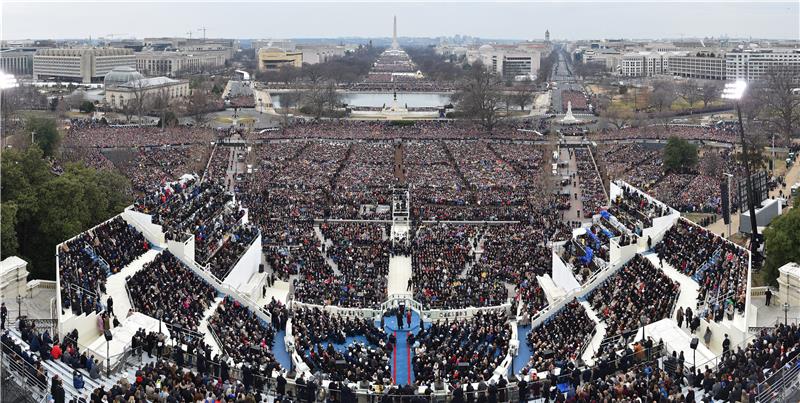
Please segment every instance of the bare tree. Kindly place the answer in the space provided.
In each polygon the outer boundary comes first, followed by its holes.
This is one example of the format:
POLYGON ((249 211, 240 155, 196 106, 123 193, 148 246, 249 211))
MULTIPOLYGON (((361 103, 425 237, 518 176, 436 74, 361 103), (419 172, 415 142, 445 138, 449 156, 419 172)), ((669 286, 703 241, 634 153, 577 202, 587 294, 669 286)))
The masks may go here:
POLYGON ((719 177, 721 172, 724 168, 724 162, 718 151, 711 149, 706 152, 702 161, 701 167, 701 171, 704 175, 712 177, 719 177))
POLYGON ((299 101, 301 100, 302 94, 294 91, 281 94, 280 97, 281 113, 284 119, 284 125, 288 125, 288 120, 289 112, 298 105, 299 101))
POLYGON ((125 116, 126 122, 126 123, 130 123, 131 118, 136 112, 134 105, 134 104, 135 103, 130 100, 126 101, 122 101, 121 104, 120 112, 125 116))
POLYGON ((132 106, 136 113, 138 121, 141 122, 142 117, 149 102, 149 95, 144 81, 140 79, 133 82, 131 89, 131 93, 132 95, 128 102, 133 102, 132 106))
POLYGON ((701 99, 703 103, 703 107, 707 108, 710 103, 716 100, 720 97, 721 91, 720 86, 711 82, 707 82, 702 85, 701 92, 701 99))
POLYGON ((668 110, 675 101, 677 96, 673 84, 667 81, 659 81, 653 84, 654 89, 650 97, 650 104, 657 109, 659 113, 664 111, 665 107, 668 110))
POLYGON ((339 103, 340 99, 333 82, 324 83, 322 82, 314 82, 308 90, 303 93, 302 97, 303 105, 310 109, 316 120, 319 119, 323 116, 332 112, 339 103))
POLYGON ((774 66, 765 73, 761 82, 757 83, 753 91, 756 98, 762 107, 760 115, 770 129, 781 134, 787 139, 798 134, 800 130, 800 94, 798 90, 800 86, 800 68, 793 66, 774 66))
POLYGON ((701 90, 698 86, 697 82, 693 80, 687 80, 678 85, 678 93, 682 99, 684 99, 689 105, 689 109, 693 108, 695 102, 697 102, 702 96, 701 90))
POLYGON ((532 103, 535 91, 535 87, 532 81, 528 79, 522 81, 519 85, 517 85, 512 93, 513 101, 515 105, 519 106, 521 111, 524 111, 527 104, 532 103))
POLYGON ((207 121, 208 115, 212 107, 213 100, 210 92, 203 88, 196 88, 189 97, 185 105, 187 115, 191 116, 196 125, 204 125, 207 121))
POLYGON ((149 104, 149 109, 157 113, 160 117, 160 124, 163 130, 165 126, 165 117, 166 113, 169 108, 169 100, 167 95, 163 92, 159 92, 151 97, 149 104))
POLYGON ((612 125, 618 129, 621 129, 632 122, 634 118, 634 114, 629 110, 623 108, 617 107, 611 107, 604 110, 601 114, 601 120, 606 122, 612 125))
POLYGON ((502 85, 502 81, 481 63, 475 63, 466 77, 459 85, 459 87, 453 96, 453 99, 459 109, 465 113, 467 117, 479 119, 484 128, 490 133, 500 120, 499 113, 503 104, 502 85))

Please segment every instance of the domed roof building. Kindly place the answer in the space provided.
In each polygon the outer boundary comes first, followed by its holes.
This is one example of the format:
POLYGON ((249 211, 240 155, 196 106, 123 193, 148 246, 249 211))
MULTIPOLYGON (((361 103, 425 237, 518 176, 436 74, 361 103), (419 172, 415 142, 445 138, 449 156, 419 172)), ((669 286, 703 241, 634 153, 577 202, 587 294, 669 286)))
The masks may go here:
POLYGON ((120 66, 112 69, 104 78, 104 85, 106 88, 111 87, 115 87, 129 82, 143 79, 145 77, 131 66, 120 66))

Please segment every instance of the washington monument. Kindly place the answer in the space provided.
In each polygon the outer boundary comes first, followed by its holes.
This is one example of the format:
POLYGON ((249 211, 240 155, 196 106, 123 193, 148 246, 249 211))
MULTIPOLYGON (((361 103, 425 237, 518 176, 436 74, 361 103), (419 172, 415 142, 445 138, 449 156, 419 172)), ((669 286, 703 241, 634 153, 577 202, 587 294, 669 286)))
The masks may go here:
POLYGON ((394 16, 393 27, 393 35, 392 46, 391 44, 392 49, 399 49, 399 45, 397 39, 397 20, 396 16, 394 16))

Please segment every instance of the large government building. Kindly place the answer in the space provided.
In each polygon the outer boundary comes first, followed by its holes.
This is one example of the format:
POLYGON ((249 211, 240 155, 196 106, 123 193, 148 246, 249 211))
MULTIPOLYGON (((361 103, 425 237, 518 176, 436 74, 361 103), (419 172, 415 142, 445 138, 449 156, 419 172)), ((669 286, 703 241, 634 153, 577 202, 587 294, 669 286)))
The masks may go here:
POLYGON ((133 67, 137 64, 132 50, 116 48, 53 48, 51 49, 39 49, 33 57, 33 79, 40 80, 74 81, 84 83, 92 83, 101 82, 104 78, 113 68, 126 66, 133 67))

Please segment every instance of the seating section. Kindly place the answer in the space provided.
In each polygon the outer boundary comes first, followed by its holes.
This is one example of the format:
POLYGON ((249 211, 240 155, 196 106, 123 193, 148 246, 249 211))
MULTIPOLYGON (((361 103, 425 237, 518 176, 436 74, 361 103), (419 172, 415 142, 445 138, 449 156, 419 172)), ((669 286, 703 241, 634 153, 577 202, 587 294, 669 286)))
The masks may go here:
POLYGON ((102 310, 101 295, 106 293, 106 280, 108 276, 118 272, 149 249, 149 244, 140 232, 118 216, 60 245, 58 249, 58 266, 61 294, 62 308, 78 314, 102 310))
POLYGON ((330 375, 331 379, 340 382, 346 379, 353 381, 366 381, 381 380, 391 375, 386 370, 389 365, 389 355, 394 347, 390 344, 386 333, 369 320, 341 317, 316 308, 310 309, 304 308, 293 311, 292 325, 295 346, 306 364, 315 372, 320 371, 330 375))
POLYGON ((707 319, 721 321, 725 316, 732 317, 734 312, 743 313, 745 309, 748 277, 749 254, 746 250, 681 217, 672 228, 665 233, 663 241, 654 247, 660 258, 667 262, 677 270, 695 280, 700 286, 699 299, 698 303, 704 304, 707 319))
POLYGON ((478 313, 470 319, 436 322, 427 329, 419 331, 414 340, 420 343, 412 360, 415 375, 418 380, 428 382, 438 379, 451 383, 478 382, 488 380, 507 354, 511 331, 507 318, 504 314, 478 313))
POLYGON ((132 306, 138 311, 154 318, 161 318, 164 322, 184 328, 196 331, 205 311, 210 307, 216 295, 215 289, 198 276, 169 252, 165 251, 161 253, 152 261, 148 263, 127 281, 127 286, 131 299, 132 306))
POLYGON ((528 334, 526 342, 531 350, 531 357, 529 362, 523 369, 523 373, 532 372, 540 373, 560 368, 565 369, 569 365, 575 366, 579 358, 579 354, 588 341, 588 337, 594 332, 595 324, 588 316, 583 306, 575 300, 569 303, 556 314, 552 316, 542 325, 534 329, 528 334))
POLYGON ((606 323, 606 336, 612 336, 638 329, 644 324, 652 323, 670 316, 680 291, 680 287, 678 283, 671 280, 661 269, 657 268, 647 259, 637 254, 611 277, 593 291, 589 298, 592 308, 606 323))

